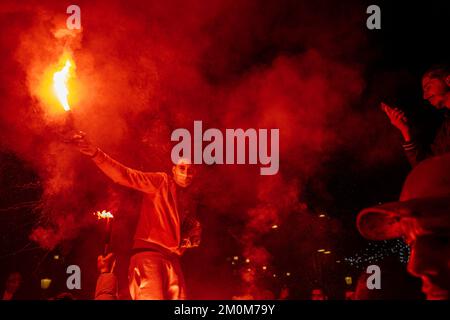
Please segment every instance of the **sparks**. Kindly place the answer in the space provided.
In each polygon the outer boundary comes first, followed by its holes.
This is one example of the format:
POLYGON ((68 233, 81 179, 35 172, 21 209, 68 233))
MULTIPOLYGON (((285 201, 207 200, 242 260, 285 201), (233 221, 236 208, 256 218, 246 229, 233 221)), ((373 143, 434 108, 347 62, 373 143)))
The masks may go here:
POLYGON ((96 215, 98 219, 109 219, 114 218, 114 217, 111 212, 104 210, 102 211, 98 211, 93 214, 96 215))

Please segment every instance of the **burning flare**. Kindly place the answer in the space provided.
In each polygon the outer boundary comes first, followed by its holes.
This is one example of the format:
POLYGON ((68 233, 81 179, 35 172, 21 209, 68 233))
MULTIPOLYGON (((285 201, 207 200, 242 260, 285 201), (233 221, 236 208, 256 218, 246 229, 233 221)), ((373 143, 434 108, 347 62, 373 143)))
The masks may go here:
POLYGON ((61 70, 54 73, 53 78, 53 87, 56 95, 59 101, 63 107, 65 111, 69 111, 70 107, 68 101, 68 96, 69 92, 67 84, 69 77, 69 72, 72 65, 69 59, 67 59, 64 66, 61 70))
POLYGON ((107 219, 114 218, 114 217, 111 212, 104 210, 100 212, 100 211, 95 212, 94 215, 96 215, 98 219, 107 219))

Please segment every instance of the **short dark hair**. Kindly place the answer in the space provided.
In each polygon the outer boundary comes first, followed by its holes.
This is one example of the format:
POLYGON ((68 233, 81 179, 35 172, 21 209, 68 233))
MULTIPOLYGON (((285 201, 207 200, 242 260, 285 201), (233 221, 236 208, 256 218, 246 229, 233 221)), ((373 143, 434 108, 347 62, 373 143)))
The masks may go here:
POLYGON ((439 78, 442 79, 450 75, 450 65, 448 64, 442 64, 438 65, 434 65, 427 70, 423 75, 433 79, 435 78, 439 78))

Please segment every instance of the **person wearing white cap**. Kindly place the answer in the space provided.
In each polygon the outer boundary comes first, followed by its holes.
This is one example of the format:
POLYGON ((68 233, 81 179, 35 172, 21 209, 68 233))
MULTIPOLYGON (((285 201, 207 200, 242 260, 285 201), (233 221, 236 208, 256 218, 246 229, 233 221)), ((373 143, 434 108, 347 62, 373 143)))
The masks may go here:
POLYGON ((371 240, 384 240, 398 238, 403 238, 410 247, 411 253, 408 263, 408 272, 422 280, 422 289, 428 300, 448 300, 450 289, 450 153, 437 157, 433 157, 423 161, 410 172, 403 186, 399 201, 387 203, 379 206, 364 209, 357 216, 357 228, 364 237, 371 240))

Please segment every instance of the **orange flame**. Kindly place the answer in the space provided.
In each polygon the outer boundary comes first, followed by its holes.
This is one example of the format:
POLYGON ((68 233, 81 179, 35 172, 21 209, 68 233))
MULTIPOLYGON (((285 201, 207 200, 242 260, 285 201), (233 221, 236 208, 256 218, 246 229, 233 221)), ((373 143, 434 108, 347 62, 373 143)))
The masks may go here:
POLYGON ((111 212, 104 210, 102 211, 98 211, 93 214, 96 215, 98 219, 107 219, 114 218, 114 217, 111 212))
POLYGON ((69 72, 72 65, 69 59, 67 59, 64 66, 61 70, 54 73, 53 78, 53 88, 58 99, 65 111, 69 111, 70 107, 68 101, 68 96, 69 92, 67 84, 69 77, 69 72))

